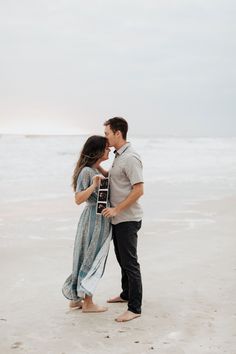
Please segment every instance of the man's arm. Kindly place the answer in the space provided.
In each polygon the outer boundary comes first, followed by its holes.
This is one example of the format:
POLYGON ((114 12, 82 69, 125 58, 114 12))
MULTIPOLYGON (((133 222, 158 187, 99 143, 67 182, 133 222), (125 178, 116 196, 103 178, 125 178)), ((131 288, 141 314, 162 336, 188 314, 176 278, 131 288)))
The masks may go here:
POLYGON ((105 177, 108 177, 108 171, 104 169, 99 165, 99 167, 97 168, 100 173, 105 177))
POLYGON ((138 184, 134 184, 132 189, 129 195, 128 195, 126 199, 125 199, 115 207, 109 208, 105 208, 102 212, 102 214, 106 217, 113 217, 120 213, 122 211, 126 209, 130 206, 135 202, 144 194, 143 183, 136 183, 138 184))

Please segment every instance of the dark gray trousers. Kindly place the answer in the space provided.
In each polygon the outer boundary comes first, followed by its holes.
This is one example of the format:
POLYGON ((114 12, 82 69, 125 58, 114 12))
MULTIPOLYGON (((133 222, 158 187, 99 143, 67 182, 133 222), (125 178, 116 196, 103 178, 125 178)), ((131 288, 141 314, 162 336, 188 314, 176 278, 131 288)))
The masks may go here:
POLYGON ((134 221, 127 222, 122 222, 118 224, 112 226, 112 232, 115 252, 117 260, 121 268, 121 272, 122 278, 121 277, 122 292, 120 295, 121 299, 128 300, 128 310, 138 314, 142 313, 141 312, 142 298, 142 281, 141 277, 140 266, 138 262, 137 251, 137 233, 141 226, 141 221, 138 222, 134 221))

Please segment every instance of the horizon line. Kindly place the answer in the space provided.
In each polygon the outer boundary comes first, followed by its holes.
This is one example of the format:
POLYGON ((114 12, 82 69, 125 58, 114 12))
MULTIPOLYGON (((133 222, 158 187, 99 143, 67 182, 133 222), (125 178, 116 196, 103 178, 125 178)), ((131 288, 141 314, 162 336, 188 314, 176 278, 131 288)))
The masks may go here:
MULTIPOLYGON (((158 135, 138 134, 131 135, 133 134, 129 135, 134 138, 136 137, 145 138, 236 138, 236 135, 227 135, 229 136, 223 135, 212 136, 208 135, 188 135, 182 134, 184 135, 164 134, 158 135)), ((98 135, 100 134, 80 133, 75 134, 65 133, 67 134, 59 133, 54 133, 56 134, 50 133, 38 133, 40 134, 33 133, 27 134, 29 133, 1 133, 0 131, 0 137, 3 136, 12 136, 33 137, 64 137, 68 136, 72 137, 85 136, 94 135, 98 135)))

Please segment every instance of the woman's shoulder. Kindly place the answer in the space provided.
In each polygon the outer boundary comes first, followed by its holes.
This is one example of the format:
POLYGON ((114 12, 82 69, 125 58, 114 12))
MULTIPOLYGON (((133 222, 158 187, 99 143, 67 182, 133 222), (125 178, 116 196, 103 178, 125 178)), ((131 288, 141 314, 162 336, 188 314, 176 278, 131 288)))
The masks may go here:
POLYGON ((88 166, 86 166, 82 168, 80 172, 79 176, 83 177, 87 176, 91 176, 95 174, 95 170, 92 168, 88 166))
POLYGON ((88 172, 95 173, 95 169, 91 168, 93 167, 86 166, 82 168, 81 171, 82 172, 83 171, 84 172, 88 172))

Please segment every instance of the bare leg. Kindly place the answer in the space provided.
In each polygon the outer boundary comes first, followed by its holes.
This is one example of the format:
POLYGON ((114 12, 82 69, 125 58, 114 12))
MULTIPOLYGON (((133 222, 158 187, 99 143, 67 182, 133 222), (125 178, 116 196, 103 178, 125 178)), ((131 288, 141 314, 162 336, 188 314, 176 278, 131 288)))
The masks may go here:
POLYGON ((99 306, 93 303, 92 296, 85 295, 85 298, 82 307, 82 311, 83 313, 100 312, 104 312, 108 310, 108 308, 106 307, 99 306))

